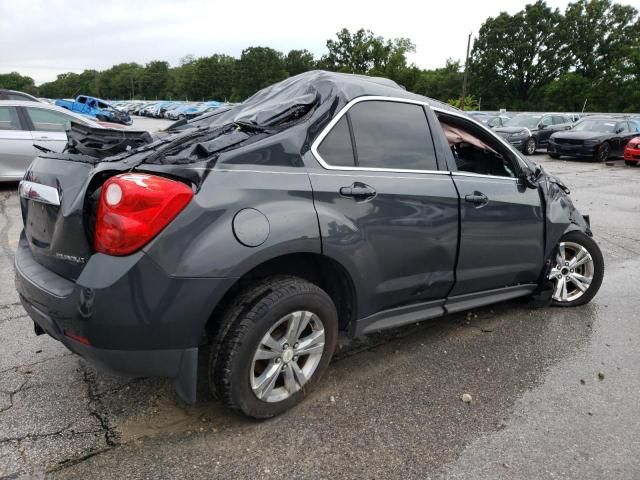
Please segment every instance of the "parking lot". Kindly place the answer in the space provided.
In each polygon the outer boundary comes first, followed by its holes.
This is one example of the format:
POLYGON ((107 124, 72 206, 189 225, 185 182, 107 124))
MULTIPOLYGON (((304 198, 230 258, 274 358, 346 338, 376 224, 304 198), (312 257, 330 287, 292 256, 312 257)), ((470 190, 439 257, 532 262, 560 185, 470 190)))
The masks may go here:
MULTIPOLYGON (((203 389, 200 402, 193 407, 181 403, 167 379, 122 379, 96 370, 49 337, 37 336, 14 291, 12 264, 21 222, 15 183, 0 186, 0 263, 5 273, 0 280, 0 341, 5 355, 0 356, 0 478, 49 473, 54 478, 374 478, 554 478, 633 479, 640 470, 640 421, 637 414, 640 385, 640 313, 635 302, 640 276, 640 197, 637 193, 640 169, 626 167, 620 159, 608 165, 581 161, 553 160, 541 153, 532 158, 565 181, 579 210, 591 216, 592 228, 605 256, 606 270, 603 286, 593 302, 582 307, 530 309, 523 301, 509 302, 380 334, 341 348, 321 385, 303 404, 272 420, 256 422, 227 411, 203 389), (466 392, 474 398, 468 405, 459 399, 466 392)), ((155 129, 158 124, 147 119, 133 126, 155 129)))

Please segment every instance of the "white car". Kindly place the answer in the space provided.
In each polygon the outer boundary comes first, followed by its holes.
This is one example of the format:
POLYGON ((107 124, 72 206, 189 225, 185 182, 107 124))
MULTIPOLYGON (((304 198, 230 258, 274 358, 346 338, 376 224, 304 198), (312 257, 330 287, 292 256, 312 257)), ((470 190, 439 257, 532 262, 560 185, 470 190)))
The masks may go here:
POLYGON ((93 120, 49 104, 37 102, 12 100, 0 100, 0 182, 20 180, 33 159, 39 152, 34 145, 39 145, 53 151, 61 152, 67 143, 66 129, 68 125, 72 121, 96 128, 103 128, 104 126, 93 120))

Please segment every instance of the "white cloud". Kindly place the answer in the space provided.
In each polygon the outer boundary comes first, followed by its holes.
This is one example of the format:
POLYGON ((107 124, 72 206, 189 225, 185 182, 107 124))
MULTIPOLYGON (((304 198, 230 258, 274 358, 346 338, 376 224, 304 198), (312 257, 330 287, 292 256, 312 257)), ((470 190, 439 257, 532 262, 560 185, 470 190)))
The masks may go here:
MULTIPOLYGON (((344 26, 352 30, 365 27, 384 37, 410 37, 418 49, 409 59, 424 69, 442 66, 447 58, 463 59, 468 32, 476 33, 484 20, 502 11, 515 12, 529 2, 525 0, 451 0, 442 2, 325 0, 320 2, 245 0, 241 2, 228 2, 197 0, 146 0, 136 1, 114 0, 91 1, 67 0, 0 0, 0 73, 15 71, 31 76, 39 83, 55 79, 57 74, 69 71, 80 72, 86 68, 103 69, 120 62, 144 63, 156 59, 167 60, 175 66, 186 53, 199 56, 223 53, 238 56, 248 46, 269 46, 284 52, 294 48, 308 48, 318 57, 325 52, 325 42, 344 26)), ((550 0, 549 4, 563 9, 567 0, 550 0)))

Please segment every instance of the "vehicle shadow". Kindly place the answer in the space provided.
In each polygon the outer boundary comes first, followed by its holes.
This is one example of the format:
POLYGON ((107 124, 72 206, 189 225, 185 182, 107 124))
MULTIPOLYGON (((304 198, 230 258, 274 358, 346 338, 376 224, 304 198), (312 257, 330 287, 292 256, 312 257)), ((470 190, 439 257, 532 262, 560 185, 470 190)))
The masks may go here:
MULTIPOLYGON (((172 435, 217 435, 221 432, 265 436, 265 445, 273 431, 302 418, 321 429, 333 428, 331 435, 341 437, 343 441, 360 443, 362 430, 372 429, 382 414, 392 424, 406 429, 407 448, 415 452, 424 430, 429 432, 429 444, 423 448, 437 448, 441 456, 458 449, 461 436, 501 429, 512 405, 524 391, 543 381, 546 369, 564 357, 574 355, 588 343, 598 307, 593 304, 574 309, 530 309, 522 302, 512 301, 465 313, 453 315, 373 335, 340 347, 331 366, 317 389, 302 404, 280 416, 265 422, 256 422, 226 409, 208 393, 206 382, 206 357, 201 362, 198 404, 189 407, 179 400, 169 381, 154 379, 125 380, 102 373, 95 374, 94 393, 118 444, 143 438, 172 435), (474 415, 468 415, 470 406, 459 400, 464 392, 473 396, 474 415)), ((396 454, 408 455, 401 448, 396 454)))

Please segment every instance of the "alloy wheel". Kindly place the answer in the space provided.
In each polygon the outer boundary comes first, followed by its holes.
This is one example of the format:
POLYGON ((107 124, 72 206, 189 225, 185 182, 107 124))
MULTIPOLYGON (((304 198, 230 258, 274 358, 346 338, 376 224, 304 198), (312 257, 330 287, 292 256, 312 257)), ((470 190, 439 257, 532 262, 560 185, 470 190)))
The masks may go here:
POLYGON ((526 147, 527 153, 528 155, 532 155, 535 153, 536 149, 536 142, 534 138, 530 138, 527 142, 526 147))
POLYGON ((309 311, 295 311, 283 317, 275 323, 263 337, 254 354, 251 367, 250 378, 251 387, 257 398, 266 402, 281 402, 297 392, 311 379, 323 356, 325 343, 325 333, 323 323, 317 315, 309 311))
POLYGON ((583 246, 573 242, 561 242, 558 247, 558 251, 555 258, 555 265, 550 272, 548 278, 554 282, 554 288, 552 296, 553 300, 564 303, 574 301, 583 296, 585 292, 589 289, 594 277, 594 262, 592 256, 583 246))
POLYGON ((603 161, 607 160, 609 153, 609 146, 607 143, 603 143, 598 150, 598 159, 599 161, 603 161))

